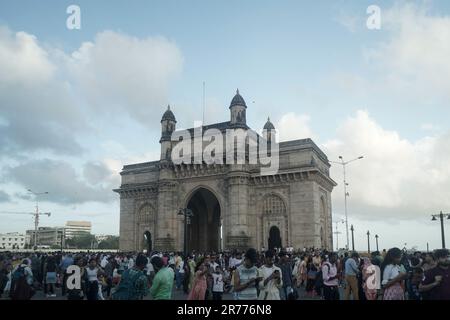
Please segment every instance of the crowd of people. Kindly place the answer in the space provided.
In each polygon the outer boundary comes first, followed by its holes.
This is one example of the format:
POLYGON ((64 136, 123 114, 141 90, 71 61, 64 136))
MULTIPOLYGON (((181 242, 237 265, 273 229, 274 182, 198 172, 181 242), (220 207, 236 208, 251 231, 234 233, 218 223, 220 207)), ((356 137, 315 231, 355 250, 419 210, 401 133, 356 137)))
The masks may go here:
POLYGON ((271 250, 259 252, 251 248, 244 252, 199 253, 193 252, 185 256, 180 253, 159 252, 145 253, 42 253, 38 252, 24 253, 5 252, 0 254, 0 297, 21 300, 31 299, 40 289, 47 298, 56 297, 56 292, 70 300, 140 300, 149 295, 154 300, 173 300, 175 291, 180 291, 187 300, 222 300, 224 294, 229 294, 234 300, 291 300, 302 299, 347 300, 450 300, 450 263, 448 250, 442 249, 431 252, 419 252, 409 253, 397 248, 364 254, 353 252, 336 253, 312 248, 295 251, 271 250), (73 266, 78 266, 80 286, 67 285, 72 279, 73 266))

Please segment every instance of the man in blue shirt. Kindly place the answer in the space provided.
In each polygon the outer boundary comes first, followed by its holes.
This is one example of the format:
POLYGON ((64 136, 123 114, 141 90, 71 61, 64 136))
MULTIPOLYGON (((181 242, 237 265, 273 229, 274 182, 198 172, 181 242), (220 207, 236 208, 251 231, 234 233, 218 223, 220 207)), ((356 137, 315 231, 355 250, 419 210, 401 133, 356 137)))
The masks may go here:
POLYGON ((348 301, 351 293, 354 300, 359 300, 358 283, 358 278, 357 278, 359 271, 358 265, 359 263, 359 255, 357 252, 353 252, 350 257, 345 263, 345 277, 346 285, 344 293, 344 299, 348 301))

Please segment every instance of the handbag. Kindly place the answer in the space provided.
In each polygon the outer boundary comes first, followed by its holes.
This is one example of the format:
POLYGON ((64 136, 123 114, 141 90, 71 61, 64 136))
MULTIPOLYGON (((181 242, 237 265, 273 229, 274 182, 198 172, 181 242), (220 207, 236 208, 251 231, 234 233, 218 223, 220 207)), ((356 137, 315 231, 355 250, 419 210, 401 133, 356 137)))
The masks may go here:
POLYGON ((309 270, 307 274, 308 278, 309 279, 315 279, 317 274, 317 271, 310 270, 310 272, 309 270))

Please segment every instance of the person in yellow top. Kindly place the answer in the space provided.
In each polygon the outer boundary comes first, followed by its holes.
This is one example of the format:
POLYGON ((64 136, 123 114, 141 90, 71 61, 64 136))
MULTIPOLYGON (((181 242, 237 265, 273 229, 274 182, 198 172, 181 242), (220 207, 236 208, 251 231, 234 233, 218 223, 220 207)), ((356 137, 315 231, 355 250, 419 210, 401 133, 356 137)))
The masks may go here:
POLYGON ((319 252, 316 251, 312 260, 314 265, 317 266, 315 267, 319 269, 321 268, 322 260, 320 256, 319 252))

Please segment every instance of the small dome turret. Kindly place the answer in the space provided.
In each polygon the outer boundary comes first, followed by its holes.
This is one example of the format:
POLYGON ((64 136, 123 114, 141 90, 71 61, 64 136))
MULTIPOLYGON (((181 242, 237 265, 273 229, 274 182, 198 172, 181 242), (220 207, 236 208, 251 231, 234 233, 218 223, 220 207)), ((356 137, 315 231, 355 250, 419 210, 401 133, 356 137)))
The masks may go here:
POLYGON ((272 122, 271 123, 269 116, 267 120, 267 121, 264 126, 263 129, 268 130, 274 130, 275 128, 272 122))
POLYGON ((170 109, 170 105, 168 105, 168 107, 164 114, 163 115, 161 121, 162 123, 165 120, 169 120, 175 122, 176 122, 176 119, 173 113, 170 109))
POLYGON ((241 95, 240 96, 239 91, 237 88, 236 93, 232 100, 230 104, 230 108, 232 108, 234 106, 245 106, 243 107, 247 108, 245 101, 241 95))

